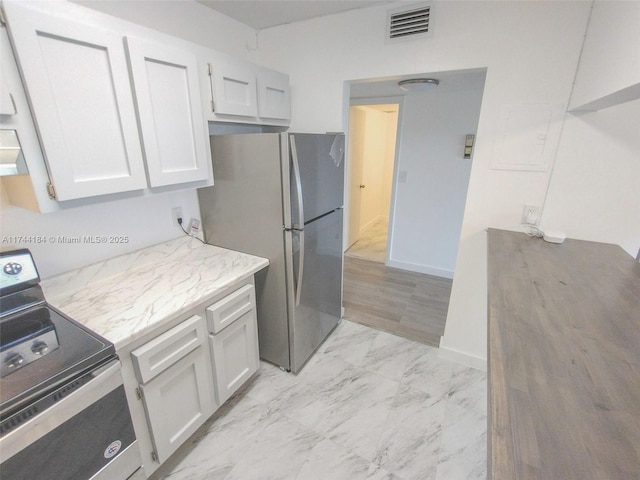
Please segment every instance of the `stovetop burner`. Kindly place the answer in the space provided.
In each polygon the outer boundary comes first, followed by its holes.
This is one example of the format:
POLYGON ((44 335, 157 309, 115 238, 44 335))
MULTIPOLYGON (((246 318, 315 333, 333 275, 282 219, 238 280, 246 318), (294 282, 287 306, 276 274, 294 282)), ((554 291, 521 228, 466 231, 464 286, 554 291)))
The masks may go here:
POLYGON ((1 339, 0 352, 10 347, 36 335, 41 332, 53 329, 53 325, 50 319, 50 311, 43 307, 35 309, 27 315, 13 319, 9 319, 2 323, 2 331, 3 335, 1 339))
POLYGON ((45 307, 36 307, 19 314, 0 321, 0 356, 2 360, 0 364, 0 377, 4 377, 33 362, 39 360, 59 347, 59 342, 56 330, 51 318, 50 310, 45 307))
POLYGON ((56 388, 96 366, 116 357, 114 345, 69 318, 61 312, 47 304, 39 284, 39 276, 29 250, 23 249, 0 254, 0 421, 8 416, 56 388))

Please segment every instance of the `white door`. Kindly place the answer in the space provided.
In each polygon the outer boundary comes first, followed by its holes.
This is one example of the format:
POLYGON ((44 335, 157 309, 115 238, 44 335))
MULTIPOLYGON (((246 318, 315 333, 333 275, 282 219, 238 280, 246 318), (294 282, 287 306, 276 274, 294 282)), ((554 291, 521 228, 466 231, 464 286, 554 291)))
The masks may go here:
POLYGON ((202 180, 206 180, 209 174, 207 148, 208 131, 202 109, 196 56, 189 52, 145 41, 128 36, 126 41, 135 88, 138 116, 142 134, 150 187, 154 187, 202 180))
POLYGON ((258 113, 256 79, 257 67, 251 63, 236 59, 217 52, 209 65, 210 80, 213 97, 213 110, 214 114, 235 115, 249 117, 256 117, 258 113))
POLYGON ((146 384, 141 386, 148 422, 159 463, 163 462, 203 424, 215 410, 216 406, 211 365, 204 346, 200 346, 146 384))
POLYGON ((356 107, 351 107, 349 119, 349 151, 348 155, 349 175, 349 222, 347 231, 348 235, 347 242, 347 248, 357 242, 360 236, 360 216, 362 190, 367 187, 362 183, 363 179, 363 169, 365 137, 365 113, 360 109, 356 107))
POLYGON ((124 47, 120 35, 70 20, 52 16, 15 2, 5 2, 4 7, 19 62, 33 110, 51 178, 59 201, 146 188, 146 182, 141 148, 137 127, 124 47))
POLYGON ((259 364, 257 329, 257 323, 255 309, 253 309, 243 315, 216 335, 210 335, 211 349, 214 367, 219 405, 223 403, 258 370, 259 364))
POLYGON ((261 69, 258 73, 257 79, 258 97, 258 115, 262 118, 289 120, 291 116, 290 111, 290 97, 289 76, 283 73, 267 69, 261 69))

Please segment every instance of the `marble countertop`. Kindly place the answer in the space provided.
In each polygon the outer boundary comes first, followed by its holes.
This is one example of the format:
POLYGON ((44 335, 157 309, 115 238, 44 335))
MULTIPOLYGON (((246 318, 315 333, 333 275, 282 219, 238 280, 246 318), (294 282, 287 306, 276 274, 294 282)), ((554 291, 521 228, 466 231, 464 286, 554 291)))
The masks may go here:
POLYGON ((267 259, 204 244, 193 238, 186 236, 97 263, 41 281, 47 301, 75 320, 111 341, 119 350, 228 288, 242 281, 269 265, 267 259))

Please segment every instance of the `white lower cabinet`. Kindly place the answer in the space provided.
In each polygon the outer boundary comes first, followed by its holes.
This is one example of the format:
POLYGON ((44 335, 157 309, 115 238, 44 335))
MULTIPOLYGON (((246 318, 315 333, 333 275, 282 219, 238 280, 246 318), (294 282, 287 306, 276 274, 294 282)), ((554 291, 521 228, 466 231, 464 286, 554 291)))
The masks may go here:
POLYGON ((254 285, 248 281, 229 293, 223 292, 211 306, 208 302, 193 307, 190 311, 192 315, 150 338, 142 339, 118 352, 123 365, 122 372, 133 422, 143 459, 144 474, 148 478, 235 392, 259 369, 256 307, 254 285))
POLYGON ((255 309, 255 294, 253 285, 246 285, 207 309, 207 322, 210 334, 209 338, 216 381, 216 389, 218 401, 221 405, 246 382, 258 369, 259 365, 256 310, 255 309))
POLYGON ((208 419, 218 406, 215 399, 210 354, 206 339, 205 323, 203 318, 196 315, 132 352, 133 363, 139 385, 137 392, 143 403, 154 451, 152 455, 158 463, 162 463, 208 419))
POLYGON ((210 343, 213 354, 214 367, 216 374, 216 387, 219 402, 223 403, 245 383, 258 370, 257 334, 255 321, 250 313, 243 316, 219 334, 210 335, 210 343))
POLYGON ((161 464, 204 423, 215 410, 216 405, 211 386, 211 378, 204 347, 199 347, 149 383, 141 386, 142 394, 158 460, 161 464))

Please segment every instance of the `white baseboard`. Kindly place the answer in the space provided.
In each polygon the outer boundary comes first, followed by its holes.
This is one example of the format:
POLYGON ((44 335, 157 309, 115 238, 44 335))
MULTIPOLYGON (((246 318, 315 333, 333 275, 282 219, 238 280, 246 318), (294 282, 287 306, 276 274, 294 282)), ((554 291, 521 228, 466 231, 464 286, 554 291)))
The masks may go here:
POLYGON ((366 230, 372 226, 377 222, 383 218, 379 215, 375 217, 366 224, 360 227, 360 230, 359 230, 361 234, 366 231, 366 230))
POLYGON ((451 279, 453 279, 454 272, 451 270, 447 270, 428 266, 390 260, 385 264, 390 267, 407 270, 419 273, 441 277, 451 279))
POLYGON ((452 349, 442 345, 443 336, 441 339, 438 356, 443 359, 448 360, 487 372, 487 359, 473 355, 454 349, 452 349))

